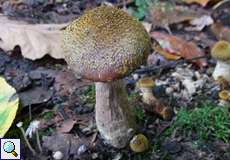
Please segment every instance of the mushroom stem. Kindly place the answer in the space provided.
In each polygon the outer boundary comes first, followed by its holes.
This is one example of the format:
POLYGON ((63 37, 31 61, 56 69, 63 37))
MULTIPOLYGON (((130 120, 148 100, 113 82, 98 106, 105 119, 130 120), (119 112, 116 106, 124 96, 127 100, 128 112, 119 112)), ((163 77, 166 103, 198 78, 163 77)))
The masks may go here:
POLYGON ((224 78, 226 81, 230 82, 230 61, 222 61, 218 60, 217 63, 217 64, 213 73, 213 76, 215 80, 218 80, 218 76, 219 78, 220 76, 224 78))
POLYGON ((118 148, 122 148, 126 146, 130 139, 133 135, 135 130, 135 118, 131 110, 131 108, 128 101, 128 97, 124 86, 123 80, 116 80, 118 81, 106 82, 107 83, 101 82, 97 82, 96 85, 96 121, 98 129, 102 136, 107 142, 113 146, 118 148))

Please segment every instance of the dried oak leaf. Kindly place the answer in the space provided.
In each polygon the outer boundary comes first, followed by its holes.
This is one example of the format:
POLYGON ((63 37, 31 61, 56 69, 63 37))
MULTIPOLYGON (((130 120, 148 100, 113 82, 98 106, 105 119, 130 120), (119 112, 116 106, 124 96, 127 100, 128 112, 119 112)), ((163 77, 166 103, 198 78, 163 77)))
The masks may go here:
POLYGON ((6 51, 13 50, 15 46, 19 46, 24 57, 33 60, 39 59, 48 54, 54 58, 59 59, 64 58, 63 55, 63 50, 61 47, 61 33, 60 29, 66 26, 66 24, 27 24, 26 22, 10 20, 3 16, 0 16, 0 33, 1 31, 0 40, 0 48, 1 48, 6 51))
MULTIPOLYGON (((167 54, 172 54, 172 58, 173 56, 175 59, 175 60, 180 57, 182 57, 186 59, 191 59, 197 57, 204 56, 204 54, 201 50, 201 49, 196 46, 193 42, 188 42, 185 40, 176 36, 162 33, 158 32, 152 32, 151 35, 160 45, 163 50, 166 51, 167 54)), ((207 66, 207 63, 205 59, 197 59, 199 60, 195 60, 194 63, 201 67, 207 66)), ((163 55, 165 55, 164 52, 160 52, 162 51, 158 52, 163 55)), ((165 56, 167 57, 168 56, 169 58, 169 55, 165 56)), ((157 51, 159 51, 158 49, 157 51)))
POLYGON ((57 132, 62 133, 69 133, 72 129, 76 123, 76 120, 70 119, 68 119, 64 121, 63 122, 60 127, 57 128, 57 132))

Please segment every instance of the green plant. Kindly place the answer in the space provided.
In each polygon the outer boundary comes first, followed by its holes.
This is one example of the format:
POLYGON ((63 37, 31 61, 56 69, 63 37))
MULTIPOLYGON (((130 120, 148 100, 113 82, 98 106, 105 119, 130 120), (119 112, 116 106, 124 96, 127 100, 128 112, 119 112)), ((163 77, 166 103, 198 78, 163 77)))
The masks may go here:
POLYGON ((148 8, 150 4, 153 0, 134 0, 134 2, 135 6, 133 7, 129 7, 128 9, 131 13, 132 15, 136 17, 140 20, 144 19, 144 18, 146 15, 148 11, 148 8))
POLYGON ((133 111, 135 115, 137 118, 137 120, 141 122, 142 120, 142 122, 146 119, 146 115, 144 109, 140 107, 135 106, 133 109, 133 111))
POLYGON ((95 103, 96 102, 95 93, 96 93, 95 89, 95 85, 91 85, 89 86, 83 91, 83 95, 81 97, 82 100, 88 103, 95 103))
POLYGON ((216 106, 216 105, 207 103, 209 104, 203 104, 202 106, 198 107, 191 111, 190 110, 182 109, 178 112, 176 121, 173 124, 168 130, 166 130, 165 134, 170 135, 176 128, 180 133, 181 131, 184 135, 188 136, 195 133, 195 134, 200 137, 197 139, 203 140, 207 140, 211 138, 213 139, 217 139, 222 140, 226 142, 230 142, 230 114, 227 107, 216 106))
POLYGON ((53 111, 46 111, 48 112, 44 112, 42 115, 42 116, 45 120, 49 120, 53 118, 54 118, 55 115, 53 111))

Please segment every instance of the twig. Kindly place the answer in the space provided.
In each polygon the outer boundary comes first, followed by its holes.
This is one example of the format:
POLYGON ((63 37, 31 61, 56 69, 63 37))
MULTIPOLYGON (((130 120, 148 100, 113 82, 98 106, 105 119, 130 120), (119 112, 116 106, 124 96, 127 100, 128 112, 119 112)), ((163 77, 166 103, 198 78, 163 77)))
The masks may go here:
POLYGON ((32 114, 31 107, 31 103, 28 108, 29 108, 29 119, 31 122, 32 118, 32 114))
POLYGON ((136 70, 134 73, 141 74, 143 74, 155 71, 161 69, 172 67, 177 65, 183 63, 190 61, 192 61, 205 58, 209 58, 211 56, 206 55, 205 56, 201 56, 189 59, 185 59, 181 60, 173 61, 163 65, 156 66, 152 65, 154 66, 150 66, 136 70))
POLYGON ((230 2, 230 0, 224 0, 217 3, 217 4, 213 6, 214 11, 215 10, 222 5, 227 2, 230 2))
POLYGON ((39 153, 42 153, 42 149, 39 135, 38 130, 34 131, 36 132, 36 139, 39 151, 41 152, 39 153))

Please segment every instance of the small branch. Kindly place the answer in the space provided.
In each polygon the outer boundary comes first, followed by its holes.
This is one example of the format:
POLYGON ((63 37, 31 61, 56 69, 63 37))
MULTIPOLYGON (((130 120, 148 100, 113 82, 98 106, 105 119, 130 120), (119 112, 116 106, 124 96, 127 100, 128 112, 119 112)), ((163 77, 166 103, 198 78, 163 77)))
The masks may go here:
POLYGON ((162 69, 176 66, 176 65, 184 63, 190 61, 198 60, 199 59, 207 58, 211 57, 208 55, 204 55, 206 56, 201 56, 189 59, 185 59, 181 60, 173 61, 163 65, 156 66, 154 65, 139 69, 134 72, 135 73, 139 74, 143 74, 151 72, 162 69))
POLYGON ((36 139, 39 151, 41 152, 39 153, 42 153, 42 149, 39 135, 38 130, 34 131, 36 132, 36 139))

